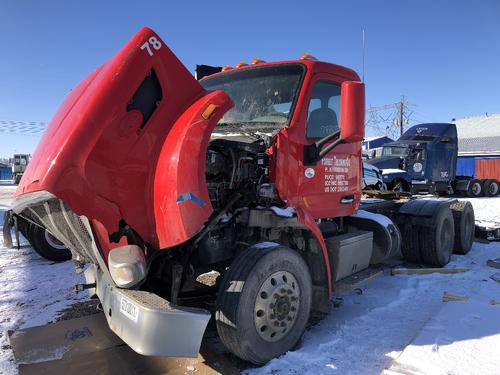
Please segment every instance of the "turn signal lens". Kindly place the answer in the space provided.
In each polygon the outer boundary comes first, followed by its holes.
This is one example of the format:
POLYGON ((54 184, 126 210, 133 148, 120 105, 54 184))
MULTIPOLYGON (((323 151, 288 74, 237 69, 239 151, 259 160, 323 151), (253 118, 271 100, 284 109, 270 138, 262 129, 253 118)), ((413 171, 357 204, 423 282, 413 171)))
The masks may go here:
POLYGON ((202 116, 205 120, 208 120, 214 113, 217 108, 218 107, 214 104, 209 104, 205 110, 203 111, 202 116))
POLYGON ((300 60, 312 60, 317 61, 317 57, 316 59, 313 55, 307 53, 303 53, 300 57, 300 60))

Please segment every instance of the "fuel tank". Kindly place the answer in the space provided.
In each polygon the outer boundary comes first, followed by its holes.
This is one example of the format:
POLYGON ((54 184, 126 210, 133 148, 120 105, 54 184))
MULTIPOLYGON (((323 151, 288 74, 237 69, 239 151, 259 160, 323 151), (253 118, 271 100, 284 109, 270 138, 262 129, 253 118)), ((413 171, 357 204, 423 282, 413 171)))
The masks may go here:
MULTIPOLYGON (((118 231, 120 222, 127 224, 146 242, 159 249, 174 246, 187 240, 199 231, 212 212, 205 180, 205 154, 210 135, 218 120, 232 105, 230 98, 222 91, 206 92, 161 39, 151 29, 143 28, 112 58, 85 78, 69 94, 55 115, 38 146, 17 190, 13 206, 15 212, 45 226, 59 227, 63 220, 78 233, 77 217, 85 216, 102 239, 118 231)), ((76 240, 61 232, 63 242, 71 247, 76 240)))

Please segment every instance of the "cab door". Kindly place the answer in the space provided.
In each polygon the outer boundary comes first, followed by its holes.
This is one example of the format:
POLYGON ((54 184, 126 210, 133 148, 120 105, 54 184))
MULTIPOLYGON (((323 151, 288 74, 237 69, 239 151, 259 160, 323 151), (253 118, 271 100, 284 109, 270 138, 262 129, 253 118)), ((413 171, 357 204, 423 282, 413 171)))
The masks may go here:
MULTIPOLYGON (((299 162, 297 196, 299 205, 305 209, 315 218, 325 218, 351 215, 358 207, 361 194, 361 143, 355 143, 338 145, 320 160, 314 163, 307 163, 304 159, 304 152, 299 162)), ((342 114, 340 110, 341 88, 342 80, 335 76, 328 74, 317 74, 312 77, 307 96, 303 102, 302 109, 306 115, 303 121, 294 127, 294 132, 298 132, 299 137, 292 137, 301 142, 299 147, 303 150, 306 145, 310 145, 331 134, 339 131, 342 124, 342 114)), ((337 139, 337 137, 323 146, 326 147, 337 139)))

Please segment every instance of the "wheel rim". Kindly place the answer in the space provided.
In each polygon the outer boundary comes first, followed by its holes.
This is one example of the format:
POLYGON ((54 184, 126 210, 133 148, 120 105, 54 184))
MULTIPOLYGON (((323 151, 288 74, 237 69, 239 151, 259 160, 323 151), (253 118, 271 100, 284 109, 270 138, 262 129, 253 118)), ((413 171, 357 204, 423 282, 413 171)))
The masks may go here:
POLYGON ((44 231, 45 237, 45 239, 50 246, 58 250, 65 250, 66 248, 66 246, 56 238, 50 234, 47 230, 44 231))
POLYGON ((480 183, 477 183, 477 182, 472 185, 472 191, 474 195, 479 195, 481 191, 481 187, 480 183))
POLYGON ((493 183, 492 184, 491 183, 489 187, 488 191, 489 189, 489 194, 493 196, 497 195, 499 187, 497 184, 493 183))
POLYGON ((284 337, 294 325, 298 315, 300 296, 300 290, 299 285, 295 277, 290 273, 286 271, 278 271, 269 276, 260 287, 256 298, 254 310, 254 321, 257 332, 261 338, 269 342, 277 341, 284 337))
POLYGON ((402 184, 403 183, 399 182, 394 186, 393 191, 398 192, 403 192, 403 189, 402 184))

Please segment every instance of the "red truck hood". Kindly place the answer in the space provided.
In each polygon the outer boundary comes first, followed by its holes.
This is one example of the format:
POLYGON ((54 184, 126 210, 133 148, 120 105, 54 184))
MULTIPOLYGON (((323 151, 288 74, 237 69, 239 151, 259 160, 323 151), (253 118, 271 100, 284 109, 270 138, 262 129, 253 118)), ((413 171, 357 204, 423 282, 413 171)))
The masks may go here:
POLYGON ((65 206, 78 215, 83 215, 111 234, 118 230, 120 220, 124 221, 147 242, 158 248, 165 248, 184 242, 198 232, 212 212, 205 181, 205 154, 210 135, 218 120, 233 104, 223 91, 206 92, 159 37, 151 29, 143 28, 111 59, 83 80, 67 97, 54 117, 38 146, 17 190, 13 208, 21 211, 26 208, 29 196, 46 191, 63 202, 65 206))

